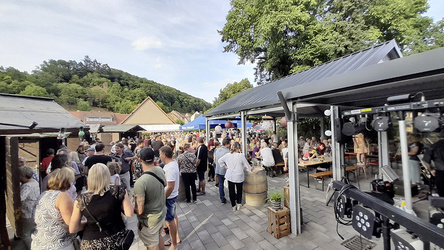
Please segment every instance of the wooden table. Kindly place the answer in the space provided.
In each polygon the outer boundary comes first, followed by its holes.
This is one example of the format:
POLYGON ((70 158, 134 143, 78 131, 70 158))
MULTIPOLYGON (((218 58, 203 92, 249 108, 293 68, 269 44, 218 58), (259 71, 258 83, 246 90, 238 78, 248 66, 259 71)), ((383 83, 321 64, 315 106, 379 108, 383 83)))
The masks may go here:
POLYGON ((298 167, 301 168, 306 168, 307 176, 307 187, 309 188, 309 168, 315 168, 323 164, 333 163, 332 162, 332 158, 330 157, 325 157, 323 162, 317 159, 312 160, 308 161, 299 162, 298 167))

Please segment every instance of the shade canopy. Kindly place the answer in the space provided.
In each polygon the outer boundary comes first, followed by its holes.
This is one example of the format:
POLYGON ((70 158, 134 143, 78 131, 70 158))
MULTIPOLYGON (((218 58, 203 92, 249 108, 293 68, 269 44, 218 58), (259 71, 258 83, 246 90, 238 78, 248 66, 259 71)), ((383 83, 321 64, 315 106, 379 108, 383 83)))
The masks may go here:
MULTIPOLYGON (((218 116, 235 112, 266 108, 271 107, 281 106, 279 99, 277 95, 277 91, 297 86, 305 92, 310 93, 315 91, 320 88, 329 88, 330 83, 327 79, 331 77, 343 75, 356 70, 364 69, 369 66, 379 64, 384 64, 388 61, 402 57, 402 55, 395 41, 393 40, 388 42, 342 57, 294 74, 263 85, 245 90, 226 101, 205 114, 206 117, 218 116), (311 84, 313 82, 320 82, 321 84, 316 86, 311 84)), ((321 112, 315 108, 307 107, 307 113, 314 112, 321 112)), ((272 114, 272 111, 264 112, 268 115, 277 116, 281 114, 272 114)))
MULTIPOLYGON (((206 129, 206 118, 202 115, 201 115, 191 122, 187 124, 180 126, 180 130, 184 131, 188 131, 206 129)), ((228 120, 211 120, 209 121, 210 129, 214 128, 219 125, 223 128, 225 128, 225 124, 228 120)), ((234 126, 234 128, 240 128, 242 124, 243 123, 239 120, 231 120, 231 122, 234 126)), ((251 127, 253 123, 247 123, 247 127, 251 127)))

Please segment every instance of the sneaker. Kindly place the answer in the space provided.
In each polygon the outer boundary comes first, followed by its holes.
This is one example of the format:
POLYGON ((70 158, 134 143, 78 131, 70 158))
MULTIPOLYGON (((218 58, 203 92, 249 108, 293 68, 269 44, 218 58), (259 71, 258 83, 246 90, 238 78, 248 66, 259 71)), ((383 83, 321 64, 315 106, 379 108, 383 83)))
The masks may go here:
POLYGON ((196 193, 200 193, 201 191, 202 190, 198 189, 197 188, 196 193))
POLYGON ((226 204, 227 201, 225 200, 220 202, 223 204, 226 204))
POLYGON ((237 204, 237 210, 240 210, 242 206, 241 204, 237 204))
POLYGON ((187 204, 191 204, 191 201, 186 201, 187 204))
POLYGON ((219 183, 215 183, 215 186, 218 187, 219 185, 219 183))
POLYGON ((197 196, 201 196, 207 194, 204 192, 201 192, 197 193, 197 196))
POLYGON ((237 209, 237 207, 235 206, 232 207, 233 212, 235 212, 237 209))
POLYGON ((197 200, 194 200, 192 201, 194 205, 195 204, 197 203, 197 200))

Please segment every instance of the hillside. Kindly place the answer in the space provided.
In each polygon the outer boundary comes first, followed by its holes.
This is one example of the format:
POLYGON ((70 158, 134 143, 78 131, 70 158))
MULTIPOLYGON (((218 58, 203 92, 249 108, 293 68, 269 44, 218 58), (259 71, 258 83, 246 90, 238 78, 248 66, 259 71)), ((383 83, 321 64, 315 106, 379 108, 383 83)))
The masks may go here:
POLYGON ((175 110, 184 113, 198 111, 202 112, 210 108, 211 104, 199 98, 194 97, 171 87, 143 78, 135 76, 121 70, 111 68, 106 64, 100 63, 86 56, 82 62, 59 60, 52 60, 44 61, 33 73, 23 72, 11 67, 0 66, 0 93, 4 93, 51 97, 58 103, 65 106, 74 105, 80 110, 89 110, 93 107, 109 109, 109 111, 126 114, 130 112, 149 95, 166 113, 175 110))

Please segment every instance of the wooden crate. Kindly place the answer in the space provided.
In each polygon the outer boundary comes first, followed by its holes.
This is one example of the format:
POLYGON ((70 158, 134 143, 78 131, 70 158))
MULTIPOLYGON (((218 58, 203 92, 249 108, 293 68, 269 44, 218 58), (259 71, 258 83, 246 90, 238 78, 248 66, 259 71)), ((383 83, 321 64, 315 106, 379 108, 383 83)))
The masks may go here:
POLYGON ((268 232, 278 239, 285 236, 289 235, 291 233, 290 218, 290 213, 289 209, 285 207, 279 210, 275 210, 269 206, 268 211, 268 232))

